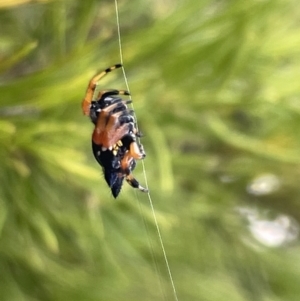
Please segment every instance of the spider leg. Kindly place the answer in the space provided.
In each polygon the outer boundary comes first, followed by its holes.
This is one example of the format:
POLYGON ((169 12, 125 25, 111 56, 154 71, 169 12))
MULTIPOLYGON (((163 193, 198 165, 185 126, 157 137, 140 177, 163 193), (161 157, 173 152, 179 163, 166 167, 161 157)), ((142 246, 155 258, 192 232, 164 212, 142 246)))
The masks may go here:
POLYGON ((124 157, 125 159, 126 157, 130 158, 130 157, 138 160, 140 159, 144 159, 146 156, 142 145, 137 143, 136 140, 136 134, 137 130, 134 125, 133 123, 127 123, 129 126, 129 130, 132 133, 126 136, 131 140, 129 144, 129 149, 126 153, 124 157))
POLYGON ((142 146, 143 145, 138 145, 135 141, 130 144, 129 154, 135 159, 141 159, 145 158, 146 155, 142 146))
POLYGON ((143 159, 146 155, 144 151, 142 146, 137 144, 138 143, 134 141, 132 142, 131 143, 129 149, 125 154, 121 161, 121 170, 128 175, 134 169, 133 164, 134 162, 135 164, 135 159, 143 159))
POLYGON ((103 90, 99 92, 97 98, 98 99, 104 98, 108 96, 115 95, 130 95, 130 93, 128 91, 124 90, 103 90))
POLYGON ((145 188, 141 186, 137 180, 131 175, 133 174, 130 174, 126 176, 126 181, 134 188, 136 188, 143 192, 148 192, 148 189, 145 188))
POLYGON ((89 115, 89 110, 91 102, 93 98, 94 92, 96 88, 97 84, 98 81, 102 78, 108 73, 118 68, 122 67, 122 65, 121 64, 117 64, 113 66, 108 68, 100 73, 94 76, 90 81, 88 85, 86 93, 84 98, 82 102, 82 108, 83 112, 85 115, 89 115))

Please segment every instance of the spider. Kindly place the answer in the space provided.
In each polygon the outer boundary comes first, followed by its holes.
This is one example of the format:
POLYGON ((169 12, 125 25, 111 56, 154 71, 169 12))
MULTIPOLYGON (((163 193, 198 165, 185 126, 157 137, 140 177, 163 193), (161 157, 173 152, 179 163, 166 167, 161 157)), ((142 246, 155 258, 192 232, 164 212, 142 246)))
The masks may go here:
POLYGON ((136 165, 136 160, 143 159, 146 155, 142 145, 138 143, 137 138, 141 136, 136 126, 136 121, 133 115, 133 110, 128 109, 127 105, 131 103, 131 100, 124 100, 117 95, 130 95, 129 91, 121 90, 101 90, 94 101, 93 98, 98 81, 108 73, 123 66, 120 63, 110 67, 93 77, 89 82, 85 96, 82 102, 82 109, 84 114, 89 116, 92 122, 95 126, 92 136, 92 149, 95 158, 102 168, 105 179, 115 199, 119 195, 124 179, 134 188, 136 188, 144 192, 148 192, 148 190, 140 185, 138 181, 133 177, 132 172, 136 165))

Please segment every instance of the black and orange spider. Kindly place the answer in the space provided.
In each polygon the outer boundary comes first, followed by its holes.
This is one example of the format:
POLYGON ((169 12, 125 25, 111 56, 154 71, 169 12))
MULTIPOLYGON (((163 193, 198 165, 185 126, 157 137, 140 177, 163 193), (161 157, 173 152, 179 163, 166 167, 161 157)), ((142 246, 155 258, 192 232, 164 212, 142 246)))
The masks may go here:
POLYGON ((136 127, 136 121, 133 115, 133 111, 127 108, 127 104, 131 103, 131 100, 124 100, 117 95, 130 95, 129 91, 121 90, 101 90, 94 101, 93 98, 98 81, 111 71, 121 67, 121 64, 117 64, 96 75, 91 79, 88 85, 85 97, 82 103, 82 109, 84 114, 89 116, 95 127, 92 136, 92 147, 93 153, 97 161, 102 167, 105 179, 110 188, 113 195, 116 198, 120 192, 124 178, 133 187, 145 192, 149 191, 140 185, 138 181, 131 175, 136 165, 136 160, 145 158, 145 153, 142 145, 138 143, 137 138, 141 136, 136 127))

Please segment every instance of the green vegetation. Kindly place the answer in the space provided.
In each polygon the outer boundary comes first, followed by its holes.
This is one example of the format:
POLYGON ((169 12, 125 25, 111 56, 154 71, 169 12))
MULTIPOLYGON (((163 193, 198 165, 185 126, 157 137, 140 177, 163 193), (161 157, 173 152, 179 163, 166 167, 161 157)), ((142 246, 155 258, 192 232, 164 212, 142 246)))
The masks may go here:
MULTIPOLYGON (((296 0, 209 1, 205 0, 147 1, 132 0, 119 2, 124 63, 147 157, 145 163, 149 186, 178 295, 179 300, 212 301, 262 301, 299 301, 300 257, 298 241, 275 248, 269 248, 255 240, 247 227, 247 221, 236 208, 255 208, 262 218, 272 220, 281 213, 299 222, 300 130, 300 43, 299 26, 300 6, 296 0), (256 195, 246 191, 252 180, 264 174, 275 175, 280 184, 277 190, 265 195, 256 195)), ((125 183, 118 199, 113 199, 91 151, 92 123, 81 113, 81 102, 89 79, 94 73, 120 61, 114 1, 78 0, 43 1, 5 0, 0 3, 0 250, 0 301, 55 301, 174 300, 173 294, 147 195, 134 190, 125 183)), ((126 89, 121 70, 112 73, 101 81, 101 87, 126 89)), ((145 183, 141 161, 134 173, 141 184, 145 183)))

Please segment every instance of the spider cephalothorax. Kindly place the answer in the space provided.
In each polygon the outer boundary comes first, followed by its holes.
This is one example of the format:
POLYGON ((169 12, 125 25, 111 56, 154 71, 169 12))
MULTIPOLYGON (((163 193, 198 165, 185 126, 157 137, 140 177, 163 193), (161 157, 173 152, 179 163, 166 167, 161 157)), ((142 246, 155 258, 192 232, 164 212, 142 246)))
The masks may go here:
POLYGON ((103 76, 115 69, 123 66, 121 64, 117 64, 103 71, 92 78, 89 83, 85 97, 82 103, 82 109, 84 114, 89 116, 95 126, 92 137, 92 147, 95 158, 102 167, 105 179, 111 190, 114 197, 118 196, 125 178, 132 187, 136 188, 147 193, 147 189, 141 186, 137 180, 131 174, 135 167, 137 159, 143 159, 145 155, 142 145, 138 143, 137 139, 140 135, 136 126, 136 122, 131 110, 127 106, 131 101, 122 99, 117 95, 129 95, 129 92, 124 90, 101 90, 95 100, 93 99, 97 83, 103 76))

